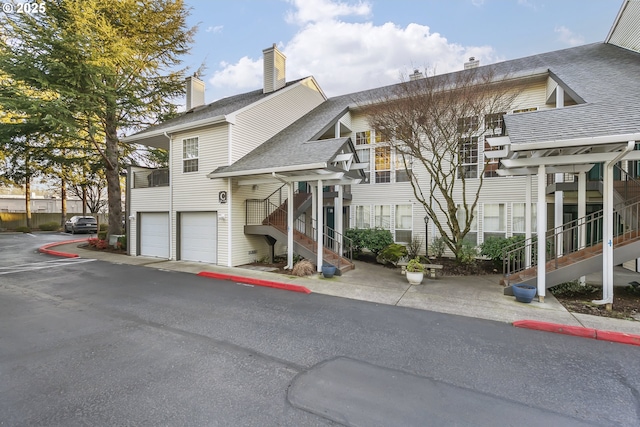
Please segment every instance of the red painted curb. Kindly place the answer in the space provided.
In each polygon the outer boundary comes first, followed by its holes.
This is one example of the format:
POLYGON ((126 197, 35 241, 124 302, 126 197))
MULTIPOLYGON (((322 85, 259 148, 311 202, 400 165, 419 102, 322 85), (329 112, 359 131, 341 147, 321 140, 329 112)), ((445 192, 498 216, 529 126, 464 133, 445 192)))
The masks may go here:
POLYGON ((597 335, 596 339, 608 341, 625 344, 640 346, 640 336, 636 335, 619 332, 607 331, 597 331, 597 335))
POLYGON ((39 252, 55 256, 71 258, 76 258, 80 256, 76 254, 51 250, 48 248, 62 245, 72 243, 76 243, 85 242, 89 239, 77 239, 75 240, 57 242, 51 243, 44 245, 38 249, 39 252))
POLYGON ((308 294, 312 293, 309 289, 303 286, 272 281, 262 279, 258 279, 222 273, 205 271, 198 273, 198 276, 233 281, 255 285, 280 289, 308 294))
POLYGON ((572 326, 539 321, 531 320, 522 320, 513 322, 513 326, 517 327, 563 334, 600 340, 625 344, 640 346, 640 335, 629 334, 620 332, 596 330, 597 329, 576 326, 572 326))
POLYGON ((521 328, 551 332, 575 336, 594 339, 596 338, 596 329, 588 328, 577 326, 572 326, 539 321, 531 320, 522 320, 520 321, 513 322, 513 326, 521 328))

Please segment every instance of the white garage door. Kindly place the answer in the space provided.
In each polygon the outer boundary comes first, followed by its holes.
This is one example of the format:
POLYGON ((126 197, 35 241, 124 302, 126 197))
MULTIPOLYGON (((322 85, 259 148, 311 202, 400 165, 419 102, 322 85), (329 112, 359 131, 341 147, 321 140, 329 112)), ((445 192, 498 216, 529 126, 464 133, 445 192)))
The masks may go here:
POLYGON ((180 259, 185 260, 212 263, 217 263, 217 258, 216 252, 217 244, 217 214, 214 212, 184 212, 180 214, 180 259))
POLYGON ((169 213, 156 212, 152 213, 140 213, 140 255, 164 258, 169 258, 169 213))

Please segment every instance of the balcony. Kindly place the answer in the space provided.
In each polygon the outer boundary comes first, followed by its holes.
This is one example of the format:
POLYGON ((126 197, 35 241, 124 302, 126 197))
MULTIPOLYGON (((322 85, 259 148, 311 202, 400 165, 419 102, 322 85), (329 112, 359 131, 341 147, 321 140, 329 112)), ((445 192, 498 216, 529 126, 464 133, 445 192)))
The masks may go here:
POLYGON ((169 187, 169 169, 154 169, 152 170, 139 171, 133 173, 133 188, 136 189, 140 188, 163 187, 169 187))

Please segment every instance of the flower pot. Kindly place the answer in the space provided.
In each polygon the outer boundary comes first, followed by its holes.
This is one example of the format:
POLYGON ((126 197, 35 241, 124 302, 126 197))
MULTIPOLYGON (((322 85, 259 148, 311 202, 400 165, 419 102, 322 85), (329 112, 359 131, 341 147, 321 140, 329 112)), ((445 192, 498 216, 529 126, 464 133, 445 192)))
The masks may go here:
POLYGON ((336 271, 336 267, 334 266, 327 265, 323 265, 321 269, 322 269, 322 273, 325 278, 332 278, 334 275, 336 271))
POLYGON ((410 285, 417 285, 421 284, 423 280, 424 274, 423 272, 411 272, 407 271, 406 273, 406 277, 410 285))
POLYGON ((530 303, 536 295, 537 289, 535 286, 519 283, 521 284, 516 284, 512 285, 513 293, 517 301, 525 303, 530 303))

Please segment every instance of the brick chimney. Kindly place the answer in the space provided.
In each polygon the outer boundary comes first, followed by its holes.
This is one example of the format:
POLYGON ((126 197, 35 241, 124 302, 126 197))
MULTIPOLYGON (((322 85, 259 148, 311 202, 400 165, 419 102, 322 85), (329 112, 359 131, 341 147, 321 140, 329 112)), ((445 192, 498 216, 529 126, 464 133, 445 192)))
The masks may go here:
POLYGON ((263 93, 271 93, 285 86, 286 82, 285 70, 286 66, 286 58, 277 48, 275 42, 272 47, 263 50, 264 76, 264 82, 263 93))
POLYGON ((185 79, 186 83, 186 112, 196 107, 201 106, 205 104, 205 98, 204 94, 205 90, 205 85, 203 81, 199 79, 194 72, 194 76, 190 76, 185 79))

